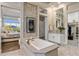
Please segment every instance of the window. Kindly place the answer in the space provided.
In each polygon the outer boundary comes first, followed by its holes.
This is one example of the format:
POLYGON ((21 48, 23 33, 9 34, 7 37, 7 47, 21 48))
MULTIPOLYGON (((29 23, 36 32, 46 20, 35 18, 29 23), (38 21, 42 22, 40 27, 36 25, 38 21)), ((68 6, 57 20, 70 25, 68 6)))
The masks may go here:
POLYGON ((3 19, 3 29, 4 31, 13 32, 20 32, 20 25, 19 18, 12 17, 4 16, 3 19))

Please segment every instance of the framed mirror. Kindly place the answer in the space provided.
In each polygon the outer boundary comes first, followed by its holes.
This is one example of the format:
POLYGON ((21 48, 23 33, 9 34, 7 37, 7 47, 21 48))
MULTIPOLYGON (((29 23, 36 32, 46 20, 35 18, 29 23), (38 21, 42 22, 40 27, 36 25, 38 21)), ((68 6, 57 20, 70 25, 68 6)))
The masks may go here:
POLYGON ((63 8, 59 8, 61 9, 56 10, 56 27, 58 32, 63 33, 65 29, 64 26, 64 24, 63 19, 64 21, 63 14, 63 8))
POLYGON ((63 27, 63 8, 59 9, 56 11, 56 27, 61 27, 59 26, 63 27))

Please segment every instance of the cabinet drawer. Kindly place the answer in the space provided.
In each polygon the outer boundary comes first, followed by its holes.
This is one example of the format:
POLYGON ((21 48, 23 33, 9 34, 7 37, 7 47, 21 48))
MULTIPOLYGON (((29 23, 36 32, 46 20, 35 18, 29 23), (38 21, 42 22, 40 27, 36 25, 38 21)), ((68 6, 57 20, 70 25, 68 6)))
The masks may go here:
POLYGON ((49 36, 48 40, 51 40, 49 41, 60 43, 60 36, 59 35, 51 34, 53 35, 49 34, 49 36))

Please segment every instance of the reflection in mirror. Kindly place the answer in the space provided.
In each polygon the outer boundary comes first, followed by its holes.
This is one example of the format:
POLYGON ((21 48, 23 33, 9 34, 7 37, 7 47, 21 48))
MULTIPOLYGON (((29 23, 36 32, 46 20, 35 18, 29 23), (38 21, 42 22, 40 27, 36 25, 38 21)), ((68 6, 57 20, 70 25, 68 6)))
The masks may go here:
POLYGON ((63 8, 59 8, 61 9, 56 10, 56 23, 57 33, 59 30, 60 33, 65 32, 63 30, 65 29, 64 26, 63 22, 64 24, 63 19, 64 21, 63 16, 63 8))

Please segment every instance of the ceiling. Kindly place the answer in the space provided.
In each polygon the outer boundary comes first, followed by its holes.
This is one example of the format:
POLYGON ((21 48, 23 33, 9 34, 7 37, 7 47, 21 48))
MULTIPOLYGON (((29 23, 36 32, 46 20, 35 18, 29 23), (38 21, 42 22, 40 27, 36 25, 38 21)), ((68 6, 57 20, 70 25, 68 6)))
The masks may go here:
POLYGON ((78 2, 42 2, 48 5, 52 5, 57 6, 60 4, 72 5, 73 4, 78 2))
POLYGON ((61 4, 65 4, 69 6, 70 5, 71 5, 78 2, 31 2, 31 4, 38 5, 41 7, 46 8, 52 6, 52 5, 56 7, 61 4))

